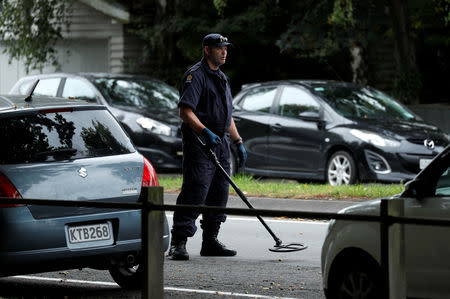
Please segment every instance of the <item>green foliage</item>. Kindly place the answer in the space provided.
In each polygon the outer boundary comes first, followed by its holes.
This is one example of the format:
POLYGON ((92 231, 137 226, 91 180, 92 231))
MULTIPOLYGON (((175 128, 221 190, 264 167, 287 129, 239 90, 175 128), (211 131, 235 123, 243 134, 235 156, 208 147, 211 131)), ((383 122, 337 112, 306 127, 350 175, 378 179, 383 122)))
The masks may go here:
POLYGON ((315 1, 304 1, 297 3, 297 7, 293 9, 294 13, 286 31, 281 34, 281 38, 277 42, 278 47, 284 52, 291 52, 300 57, 324 58, 350 48, 351 44, 358 44, 364 47, 367 46, 369 39, 376 37, 373 28, 379 28, 377 16, 378 12, 385 7, 373 5, 372 0, 361 1, 343 0, 317 0, 315 1))
POLYGON ((57 56, 57 52, 55 47, 57 42, 63 39, 62 34, 63 30, 68 30, 70 25, 68 17, 70 13, 71 4, 71 0, 15 0, 15 1, 2 1, 2 11, 0 15, 0 31, 5 47, 4 53, 8 53, 10 62, 14 59, 23 59, 27 72, 31 69, 41 69, 46 64, 58 65, 57 56))
POLYGON ((417 104, 419 94, 422 88, 422 81, 420 73, 417 69, 413 69, 406 72, 398 72, 395 78, 394 83, 394 96, 401 101, 406 104, 417 104))
POLYGON ((345 27, 349 26, 353 26, 355 25, 355 21, 353 17, 353 5, 352 0, 335 0, 334 5, 334 7, 329 19, 329 23, 332 24, 337 24, 341 25, 345 27))
POLYGON ((450 0, 433 0, 434 6, 434 10, 436 14, 442 18, 445 24, 445 26, 449 26, 450 24, 450 0))
POLYGON ((225 66, 227 74, 244 74, 236 66, 252 65, 257 68, 262 67, 260 56, 271 57, 267 52, 276 50, 275 41, 278 36, 278 28, 286 28, 287 10, 281 15, 277 0, 258 0, 244 1, 232 0, 214 1, 192 0, 190 1, 180 1, 176 3, 176 9, 165 13, 163 17, 146 26, 134 29, 135 33, 145 41, 146 46, 145 57, 141 60, 150 62, 155 57, 160 57, 158 51, 170 51, 172 55, 171 61, 164 68, 156 65, 152 66, 152 73, 156 76, 165 80, 175 86, 187 67, 198 61, 202 56, 201 42, 204 35, 213 32, 220 33, 228 37, 235 47, 230 49, 229 62, 225 66), (174 44, 169 47, 160 41, 162 36, 171 36, 174 44), (248 53, 242 51, 251 51, 255 48, 259 49, 257 53, 248 53), (233 54, 239 51, 239 55, 233 54))
MULTIPOLYGON (((317 78, 350 80, 350 55, 347 50, 355 45, 362 49, 363 55, 376 48, 380 39, 393 38, 392 21, 386 13, 389 1, 371 0, 287 0, 283 1, 275 0, 197 0, 183 1, 175 0, 155 1, 133 0, 116 0, 130 10, 133 24, 126 25, 128 29, 144 40, 145 47, 140 58, 135 61, 128 61, 127 71, 148 73, 178 87, 180 77, 188 67, 198 61, 202 57, 201 40, 206 33, 217 32, 229 37, 234 46, 230 50, 227 62, 222 68, 230 78, 233 93, 237 92, 243 83, 291 78, 317 78), (159 5, 164 2, 164 7, 159 5)), ((62 40, 62 33, 69 27, 72 0, 4 0, 0 20, 0 30, 9 60, 22 58, 28 70, 41 68, 46 64, 57 65, 56 43, 62 40)), ((411 38, 425 47, 434 47, 442 70, 448 69, 448 60, 446 54, 450 40, 447 29, 450 19, 450 0, 406 0, 409 8, 407 15, 411 38)), ((403 96, 418 87, 418 74, 404 74, 395 79, 396 88, 403 97, 413 98, 409 95, 403 96)))
POLYGON ((218 15, 223 15, 225 7, 226 7, 227 3, 227 1, 225 0, 213 0, 214 5, 218 12, 218 15))

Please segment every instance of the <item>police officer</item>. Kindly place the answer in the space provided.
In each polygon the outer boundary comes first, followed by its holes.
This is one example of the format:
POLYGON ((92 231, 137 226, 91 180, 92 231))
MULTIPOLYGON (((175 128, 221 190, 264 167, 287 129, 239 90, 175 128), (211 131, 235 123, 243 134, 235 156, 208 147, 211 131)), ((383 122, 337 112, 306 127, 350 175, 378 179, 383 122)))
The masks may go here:
MULTIPOLYGON (((203 58, 183 75, 181 83, 179 105, 179 113, 183 122, 181 127, 183 136, 183 180, 182 189, 177 199, 177 204, 220 206, 225 207, 228 199, 229 183, 220 171, 216 171, 215 166, 202 149, 192 131, 199 135, 203 142, 214 151, 224 169, 230 174, 230 141, 236 146, 239 157, 240 167, 244 166, 247 154, 232 117, 232 97, 228 77, 218 68, 226 62, 228 46, 231 45, 226 38, 219 34, 213 33, 205 36, 202 43, 203 53, 203 58)), ((180 212, 176 211, 173 218, 172 238, 169 256, 175 260, 188 260, 189 256, 186 247, 187 238, 193 236, 197 230, 195 222, 200 213, 192 212, 180 212)), ((229 249, 217 239, 221 223, 226 221, 226 215, 222 213, 204 213, 200 222, 203 230, 203 240, 200 255, 205 256, 235 256, 237 251, 229 249)))

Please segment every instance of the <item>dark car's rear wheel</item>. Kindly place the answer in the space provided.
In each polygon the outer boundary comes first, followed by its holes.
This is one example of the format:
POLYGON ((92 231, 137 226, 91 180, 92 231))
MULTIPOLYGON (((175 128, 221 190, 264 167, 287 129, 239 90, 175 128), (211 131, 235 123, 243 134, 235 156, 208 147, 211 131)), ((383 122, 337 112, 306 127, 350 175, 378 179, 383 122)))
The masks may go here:
POLYGON ((356 165, 352 156, 348 152, 344 151, 338 151, 332 155, 328 162, 327 166, 326 173, 327 180, 330 185, 340 185, 344 184, 346 185, 355 183, 356 179, 356 165))
POLYGON ((125 289, 137 289, 141 288, 142 280, 142 267, 139 267, 139 265, 131 266, 117 264, 110 267, 109 271, 112 277, 116 283, 120 286, 125 289))
POLYGON ((355 261, 340 265, 339 269, 336 269, 330 273, 328 288, 326 292, 326 299, 347 299, 358 298, 375 299, 382 298, 383 294, 383 289, 380 266, 372 261, 354 259, 355 261))

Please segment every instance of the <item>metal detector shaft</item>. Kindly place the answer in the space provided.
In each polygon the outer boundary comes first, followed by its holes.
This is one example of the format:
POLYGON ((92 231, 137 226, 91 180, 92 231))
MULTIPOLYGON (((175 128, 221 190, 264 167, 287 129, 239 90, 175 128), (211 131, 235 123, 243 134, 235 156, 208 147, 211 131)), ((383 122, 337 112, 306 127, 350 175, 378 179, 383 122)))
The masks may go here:
MULTIPOLYGON (((251 209, 255 209, 248 200, 244 194, 234 182, 228 174, 223 168, 218 159, 215 153, 205 144, 203 142, 195 133, 193 133, 197 139, 199 143, 216 166, 221 172, 247 206, 251 209)), ((276 246, 280 246, 282 242, 274 233, 260 215, 255 215, 258 219, 270 234, 276 243, 276 246)))

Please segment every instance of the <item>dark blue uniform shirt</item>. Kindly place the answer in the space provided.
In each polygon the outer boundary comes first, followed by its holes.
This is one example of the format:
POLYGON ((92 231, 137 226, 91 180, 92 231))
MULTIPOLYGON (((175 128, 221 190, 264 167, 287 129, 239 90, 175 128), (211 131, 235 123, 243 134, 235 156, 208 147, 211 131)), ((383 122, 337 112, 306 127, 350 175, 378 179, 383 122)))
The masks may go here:
POLYGON ((220 70, 212 71, 204 58, 202 60, 190 68, 183 76, 181 84, 179 105, 185 105, 191 107, 194 113, 205 126, 212 131, 222 137, 226 132, 231 124, 232 110, 232 97, 228 79, 224 73, 220 70))

